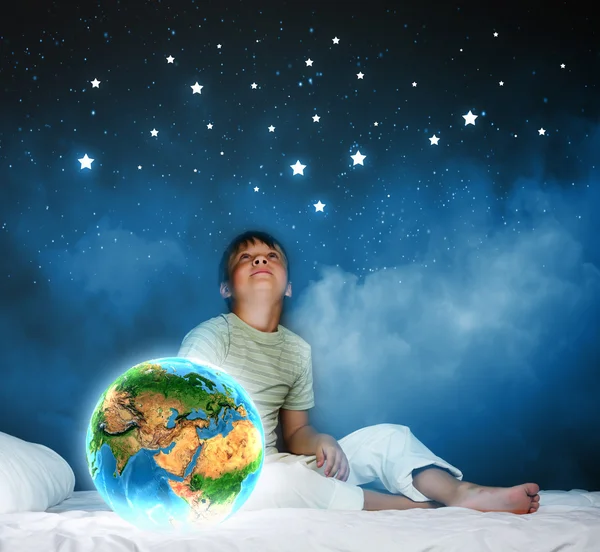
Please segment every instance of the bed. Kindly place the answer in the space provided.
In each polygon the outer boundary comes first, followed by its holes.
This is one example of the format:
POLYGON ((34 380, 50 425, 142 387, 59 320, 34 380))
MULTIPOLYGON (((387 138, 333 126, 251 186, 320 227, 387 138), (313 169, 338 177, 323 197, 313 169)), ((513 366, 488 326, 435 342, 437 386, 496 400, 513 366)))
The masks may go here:
POLYGON ((167 535, 142 531, 124 521, 107 506, 96 491, 74 491, 74 472, 57 453, 41 445, 25 442, 0 432, 0 552, 85 552, 90 551, 135 552, 228 552, 233 551, 256 552, 285 551, 294 552, 349 551, 480 552, 493 551, 554 552, 581 551, 600 552, 600 493, 582 490, 558 491, 541 491, 540 510, 534 514, 483 513, 462 508, 442 508, 434 510, 421 510, 366 512, 299 509, 276 509, 239 513, 217 527, 191 535, 167 535))

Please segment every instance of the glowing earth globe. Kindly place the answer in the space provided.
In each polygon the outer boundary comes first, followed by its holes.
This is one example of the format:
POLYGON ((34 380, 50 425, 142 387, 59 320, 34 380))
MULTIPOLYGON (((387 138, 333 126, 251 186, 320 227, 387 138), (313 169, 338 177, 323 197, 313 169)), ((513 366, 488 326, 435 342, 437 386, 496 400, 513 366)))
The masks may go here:
POLYGON ((92 414, 86 437, 86 454, 89 471, 97 490, 108 505, 125 520, 140 528, 161 531, 188 531, 218 524, 236 512, 250 496, 262 469, 264 454, 264 431, 258 411, 244 388, 227 373, 207 363, 201 364, 177 357, 152 360, 136 365, 117 378, 101 396, 92 414))

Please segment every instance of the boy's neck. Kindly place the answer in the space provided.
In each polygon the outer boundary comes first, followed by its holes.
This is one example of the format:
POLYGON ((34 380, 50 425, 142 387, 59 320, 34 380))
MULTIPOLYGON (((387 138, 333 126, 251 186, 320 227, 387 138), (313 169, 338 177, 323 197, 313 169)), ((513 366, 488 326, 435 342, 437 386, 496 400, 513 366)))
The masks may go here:
POLYGON ((279 301, 277 304, 264 306, 265 305, 256 306, 235 304, 232 308, 232 312, 248 325, 262 332, 268 333, 272 333, 277 331, 280 320, 282 309, 282 305, 279 301))

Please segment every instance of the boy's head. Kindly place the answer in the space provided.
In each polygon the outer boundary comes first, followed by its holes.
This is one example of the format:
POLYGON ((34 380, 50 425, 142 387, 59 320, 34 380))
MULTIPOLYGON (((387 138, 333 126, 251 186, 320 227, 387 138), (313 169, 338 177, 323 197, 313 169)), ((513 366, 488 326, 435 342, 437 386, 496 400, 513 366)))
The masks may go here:
POLYGON ((292 293, 291 286, 289 279, 290 269, 289 258, 283 246, 268 233, 256 230, 249 230, 235 237, 230 243, 223 254, 219 266, 219 277, 220 291, 230 311, 233 311, 234 301, 242 297, 256 296, 261 292, 266 300, 278 299, 283 302, 283 297, 291 297, 292 293), (266 270, 268 274, 258 274, 259 270, 266 270))

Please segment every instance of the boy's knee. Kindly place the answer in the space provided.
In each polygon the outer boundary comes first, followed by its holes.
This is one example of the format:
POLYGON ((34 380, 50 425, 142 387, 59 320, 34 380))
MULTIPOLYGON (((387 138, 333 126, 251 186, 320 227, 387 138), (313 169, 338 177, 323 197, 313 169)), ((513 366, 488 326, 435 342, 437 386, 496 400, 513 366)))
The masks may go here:
POLYGON ((409 434, 411 431, 409 427, 404 425, 387 423, 383 423, 376 426, 385 432, 390 434, 397 433, 401 433, 405 435, 409 434))

